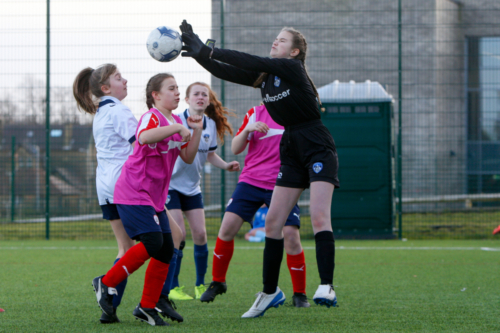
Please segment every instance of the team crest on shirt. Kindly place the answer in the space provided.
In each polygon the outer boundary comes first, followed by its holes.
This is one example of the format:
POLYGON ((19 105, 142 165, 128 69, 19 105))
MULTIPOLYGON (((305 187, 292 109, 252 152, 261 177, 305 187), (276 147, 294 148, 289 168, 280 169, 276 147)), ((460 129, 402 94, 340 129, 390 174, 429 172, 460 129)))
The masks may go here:
POLYGON ((208 143, 210 136, 209 134, 204 134, 203 137, 206 143, 207 142, 208 143))
POLYGON ((171 196, 169 195, 167 195, 167 199, 166 204, 170 204, 169 203, 171 199, 171 196))
POLYGON ((319 173, 323 168, 323 164, 320 162, 318 162, 313 164, 313 170, 315 173, 319 173))
POLYGON ((160 224, 159 219, 157 215, 154 215, 154 221, 159 225, 160 224))
POLYGON ((156 149, 157 145, 157 143, 153 143, 155 144, 148 144, 148 147, 151 149, 156 149))
POLYGON ((279 87, 281 82, 280 78, 276 76, 275 75, 274 85, 275 87, 279 87))
POLYGON ((265 82, 262 82, 262 84, 261 88, 263 89, 265 86, 265 82))

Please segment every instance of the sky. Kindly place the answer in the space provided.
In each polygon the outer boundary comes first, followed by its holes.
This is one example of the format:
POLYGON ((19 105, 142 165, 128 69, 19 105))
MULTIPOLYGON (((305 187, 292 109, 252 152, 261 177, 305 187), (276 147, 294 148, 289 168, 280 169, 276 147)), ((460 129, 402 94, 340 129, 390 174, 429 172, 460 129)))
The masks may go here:
MULTIPOLYGON (((193 59, 180 57, 169 63, 161 63, 151 58, 146 49, 146 41, 150 32, 157 27, 165 25, 178 30, 183 18, 188 20, 202 40, 210 38, 211 28, 211 0, 102 0, 98 1, 82 0, 51 0, 50 4, 51 50, 51 87, 71 87, 74 79, 79 71, 88 66, 94 68, 105 63, 115 63, 128 81, 128 96, 122 102, 129 106, 137 118, 146 111, 144 91, 148 78, 160 72, 169 72, 174 74, 181 91, 181 103, 176 111, 183 111, 187 106, 184 101, 186 86, 195 81, 210 82, 210 74, 200 67, 193 59)), ((43 0, 0 0, 0 99, 8 95, 19 103, 24 98, 22 86, 29 76, 39 83, 37 93, 45 95, 46 53, 46 10, 47 2, 43 0)))

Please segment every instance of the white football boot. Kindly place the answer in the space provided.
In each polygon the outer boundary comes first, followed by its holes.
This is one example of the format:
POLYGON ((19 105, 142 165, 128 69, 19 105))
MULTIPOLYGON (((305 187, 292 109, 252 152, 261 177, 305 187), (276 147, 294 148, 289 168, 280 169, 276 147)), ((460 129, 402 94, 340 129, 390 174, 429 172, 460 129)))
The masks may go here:
POLYGON ((316 304, 321 305, 325 305, 328 307, 332 306, 335 307, 337 303, 336 293, 335 292, 331 284, 326 284, 324 285, 319 285, 318 289, 314 295, 313 300, 316 304))
POLYGON ((256 296, 258 297, 252 306, 247 312, 242 315, 242 318, 254 318, 258 317, 263 316, 266 310, 272 307, 276 308, 283 304, 286 299, 285 294, 281 291, 279 287, 277 287, 276 292, 272 294, 267 294, 263 292, 259 292, 256 296))

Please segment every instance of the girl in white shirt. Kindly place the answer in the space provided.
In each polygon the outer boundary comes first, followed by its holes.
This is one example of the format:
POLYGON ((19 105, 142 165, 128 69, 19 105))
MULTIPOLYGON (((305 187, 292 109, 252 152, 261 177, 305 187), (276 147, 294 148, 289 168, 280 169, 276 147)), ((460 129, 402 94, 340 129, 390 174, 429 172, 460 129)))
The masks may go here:
MULTIPOLYGON (((193 164, 187 164, 177 158, 170 184, 167 205, 169 211, 182 230, 184 241, 186 234, 183 212, 187 218, 192 234, 194 245, 194 258, 196 269, 195 298, 199 299, 205 290, 205 283, 204 278, 207 268, 208 258, 207 237, 205 223, 205 217, 200 185, 201 173, 206 160, 217 167, 231 172, 241 170, 238 161, 226 162, 216 154, 217 144, 217 139, 223 143, 226 131, 232 135, 232 129, 226 117, 229 115, 207 83, 195 82, 188 86, 185 99, 189 106, 187 110, 178 114, 186 127, 190 128, 187 124, 187 117, 195 115, 203 115, 203 130, 197 154, 193 164)), ((193 299, 183 291, 183 287, 179 286, 178 277, 183 256, 182 251, 184 244, 183 240, 177 254, 176 271, 170 271, 169 275, 174 274, 172 287, 168 299, 177 300, 193 299)))

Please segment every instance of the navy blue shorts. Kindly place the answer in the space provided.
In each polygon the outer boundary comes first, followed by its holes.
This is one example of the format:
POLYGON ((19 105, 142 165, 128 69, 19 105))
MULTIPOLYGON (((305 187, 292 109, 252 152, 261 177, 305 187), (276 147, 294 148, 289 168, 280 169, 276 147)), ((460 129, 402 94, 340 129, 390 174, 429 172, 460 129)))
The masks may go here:
POLYGON ((141 234, 153 232, 171 233, 171 231, 168 218, 165 209, 161 212, 156 212, 152 206, 142 205, 131 205, 117 204, 118 211, 120 215, 124 227, 129 237, 137 240, 141 234))
POLYGON ((100 205, 101 209, 103 213, 103 219, 108 220, 116 220, 120 219, 120 216, 118 212, 117 208, 115 204, 108 204, 104 205, 100 205))
POLYGON ((166 205, 168 210, 179 209, 183 211, 187 211, 197 209, 204 209, 202 194, 200 193, 192 196, 188 196, 181 193, 175 190, 169 190, 166 205))
MULTIPOLYGON (((273 190, 263 189, 243 182, 239 182, 234 191, 231 199, 230 199, 226 208, 226 212, 231 212, 241 217, 243 220, 252 224, 253 217, 259 208, 264 204, 268 207, 270 206, 273 190)), ((300 210, 297 204, 294 206, 284 226, 296 226, 300 229, 300 210)))

